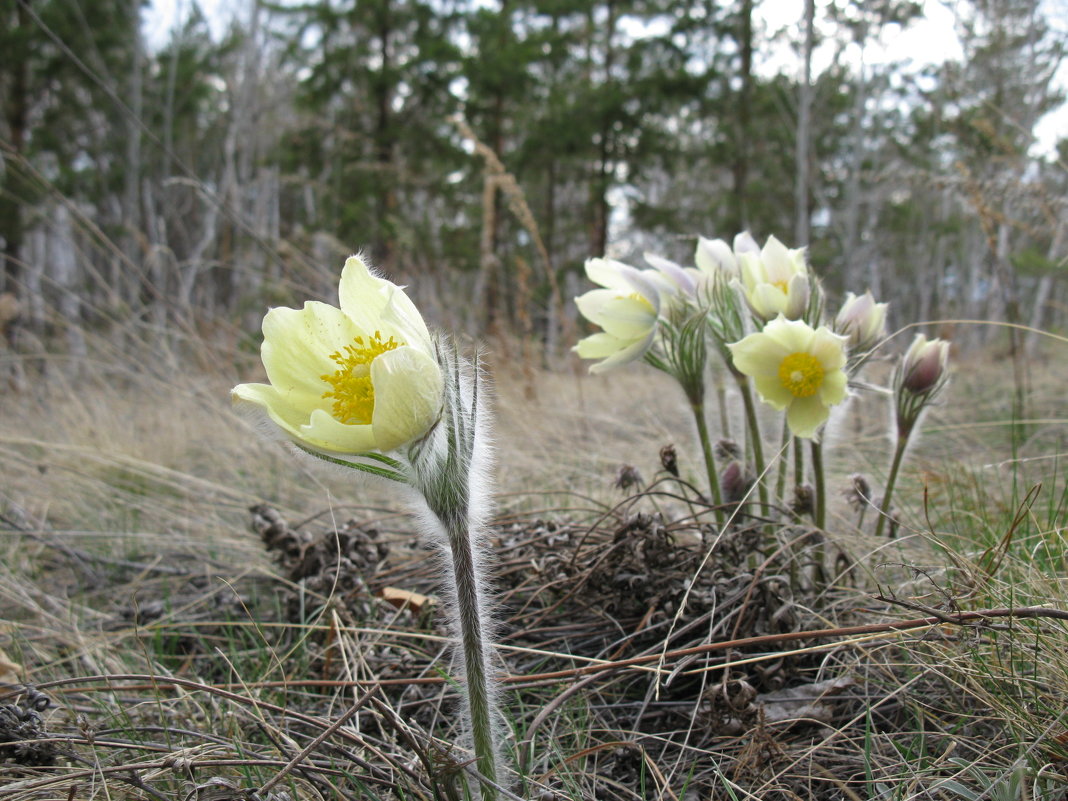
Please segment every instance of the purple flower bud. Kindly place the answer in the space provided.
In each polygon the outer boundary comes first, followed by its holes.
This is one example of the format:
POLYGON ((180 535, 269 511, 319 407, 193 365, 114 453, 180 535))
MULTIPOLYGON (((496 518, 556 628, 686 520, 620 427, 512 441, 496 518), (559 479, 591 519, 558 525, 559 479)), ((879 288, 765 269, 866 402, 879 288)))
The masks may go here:
POLYGON ((901 387, 916 395, 928 393, 938 386, 945 373, 948 359, 950 342, 939 339, 928 340, 921 333, 915 339, 903 359, 901 370, 901 387))

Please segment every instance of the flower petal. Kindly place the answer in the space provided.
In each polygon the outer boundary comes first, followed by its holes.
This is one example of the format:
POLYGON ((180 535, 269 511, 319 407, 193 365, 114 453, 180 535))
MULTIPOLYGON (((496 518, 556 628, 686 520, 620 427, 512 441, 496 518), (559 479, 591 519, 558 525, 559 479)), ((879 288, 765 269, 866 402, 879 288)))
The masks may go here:
POLYGON ((600 359, 605 358, 632 344, 630 340, 623 340, 606 333, 598 332, 578 341, 572 349, 581 359, 600 359))
POLYGON ((650 332, 648 336, 633 343, 611 355, 607 358, 589 368, 590 373, 601 373, 639 359, 644 355, 651 345, 655 334, 655 330, 650 332))
POLYGON ((317 409, 312 412, 309 422, 300 429, 300 441, 315 450, 329 454, 357 454, 376 450, 376 442, 372 425, 366 424, 343 424, 323 409, 317 409))
POLYGON ((819 398, 825 405, 832 406, 845 400, 848 394, 847 385, 847 376, 840 368, 826 372, 819 389, 819 398))
POLYGON ((778 369, 783 359, 795 350, 779 342, 774 338, 767 335, 766 331, 748 335, 739 342, 728 345, 735 368, 746 375, 755 376, 778 376, 778 369))
POLYGON ((393 336, 399 341, 420 349, 429 354, 432 350, 431 339, 424 320, 414 304, 399 286, 374 274, 359 256, 352 256, 345 262, 339 286, 339 297, 341 309, 363 333, 372 334, 379 330, 385 338, 393 336))
POLYGON ((754 384, 762 400, 769 405, 778 410, 784 409, 795 400, 795 396, 783 384, 777 372, 773 375, 758 375, 753 378, 754 384))
POLYGON ((828 372, 842 368, 847 362, 846 345, 848 341, 847 337, 835 334, 822 325, 816 330, 808 349, 819 361, 824 370, 828 372))
POLYGON ((236 385, 231 391, 231 397, 235 408, 252 407, 263 413, 289 437, 298 441, 301 437, 300 428, 306 422, 308 414, 305 407, 297 403, 293 403, 291 397, 284 396, 272 385, 257 383, 236 385))
POLYGON ((315 401, 329 388, 320 376, 335 372, 337 365, 329 356, 351 342, 362 333, 339 309, 324 303, 309 301, 299 310, 287 308, 274 308, 268 312, 263 321, 264 342, 261 348, 261 357, 270 381, 280 395, 288 398, 290 403, 308 407, 326 407, 325 403, 315 401))
POLYGON ((815 436, 817 429, 829 418, 829 408, 825 406, 818 395, 819 394, 804 398, 796 398, 790 405, 787 412, 787 423, 792 433, 796 436, 804 438, 811 438, 815 436))
POLYGON ((798 352, 808 352, 815 334, 814 330, 801 320, 789 320, 784 317, 780 316, 766 325, 762 331, 785 349, 787 354, 798 352))
POLYGON ((382 451, 389 451, 423 436, 441 416, 442 408, 443 378, 438 363, 420 350, 409 347, 401 347, 381 355, 371 363, 371 377, 375 398, 372 426, 377 448, 382 451))
POLYGON ((606 332, 622 339, 631 340, 644 337, 656 325, 657 315, 654 309, 644 299, 618 295, 612 290, 592 290, 575 299, 576 304, 583 316, 603 328, 606 332))
POLYGON ((586 261, 584 267, 588 278, 595 283, 608 289, 612 289, 625 294, 633 291, 630 284, 623 275, 624 269, 634 269, 623 263, 612 259, 592 258, 586 261))

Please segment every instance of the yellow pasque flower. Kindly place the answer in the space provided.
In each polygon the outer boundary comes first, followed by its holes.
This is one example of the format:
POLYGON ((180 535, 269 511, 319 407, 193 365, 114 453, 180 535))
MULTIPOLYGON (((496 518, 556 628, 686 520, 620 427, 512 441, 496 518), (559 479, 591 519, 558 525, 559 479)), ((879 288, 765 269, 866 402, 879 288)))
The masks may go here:
POLYGON ((778 410, 786 410, 789 429, 798 437, 811 438, 828 417, 832 406, 842 402, 847 397, 847 378, 843 368, 847 362, 846 337, 835 334, 824 326, 814 329, 801 320, 791 321, 780 315, 766 325, 761 332, 751 334, 740 341, 729 345, 735 368, 751 377, 763 401, 778 410))
POLYGON ((750 250, 735 251, 740 277, 746 300, 754 314, 763 321, 773 320, 779 313, 792 321, 801 318, 807 309, 811 290, 804 249, 789 249, 771 235, 760 253, 750 250))
POLYGON ((641 358, 651 346, 656 333, 661 304, 661 296, 657 286, 657 280, 633 267, 614 260, 596 258, 587 260, 585 266, 587 277, 604 288, 592 290, 575 299, 578 310, 589 320, 604 330, 580 340, 573 349, 581 358, 602 360, 589 369, 593 373, 601 372, 641 358))
POLYGON ((239 384, 231 392, 236 407, 246 406, 264 413, 297 445, 326 455, 392 451, 423 436, 441 416, 443 380, 427 327, 417 309, 401 288, 371 272, 359 256, 351 256, 344 265, 339 288, 340 308, 316 301, 306 302, 302 309, 272 308, 263 319, 261 356, 270 384, 239 384))

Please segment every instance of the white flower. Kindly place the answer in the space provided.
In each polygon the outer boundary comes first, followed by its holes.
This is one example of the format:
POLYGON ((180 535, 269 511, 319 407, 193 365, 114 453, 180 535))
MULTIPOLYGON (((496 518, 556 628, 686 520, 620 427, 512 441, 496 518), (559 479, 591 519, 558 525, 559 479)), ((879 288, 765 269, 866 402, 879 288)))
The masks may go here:
POLYGON ((302 309, 273 308, 264 316, 261 356, 270 384, 240 384, 232 390, 233 403, 263 412, 286 436, 305 449, 327 454, 353 454, 390 451, 421 438, 439 419, 442 406, 443 380, 427 327, 415 306, 399 286, 373 274, 358 256, 349 257, 344 266, 339 286, 340 308, 314 301, 306 302, 302 309))
POLYGON ((876 303, 870 290, 860 297, 849 291, 834 322, 834 330, 848 338, 850 350, 865 353, 886 336, 886 323, 887 303, 876 303))
POLYGON ((656 271, 640 271, 656 284, 662 296, 674 297, 680 295, 684 297, 694 297, 698 289, 700 278, 697 271, 691 268, 685 268, 670 260, 650 252, 646 252, 643 257, 656 271))
POLYGON ((736 251, 739 267, 740 279, 747 302, 756 317, 763 321, 771 320, 780 314, 791 320, 801 319, 807 309, 810 295, 810 279, 805 259, 804 249, 788 249, 772 235, 759 254, 750 249, 736 251))
POLYGON ((582 358, 603 360, 590 367, 591 372, 601 372, 641 358, 651 346, 656 333, 661 304, 661 294, 656 281, 642 271, 617 261, 605 259, 588 259, 585 265, 587 277, 604 288, 592 290, 575 299, 578 310, 589 320, 604 330, 581 340, 572 349, 582 358))
POLYGON ((721 239, 709 239, 699 236, 694 258, 696 266, 700 272, 708 276, 723 275, 729 279, 740 279, 739 254, 750 253, 759 254, 759 248, 748 231, 735 235, 733 248, 721 239))
POLYGON ((846 338, 832 332, 824 326, 814 329, 804 322, 787 320, 781 315, 765 325, 763 330, 729 346, 736 370, 752 377, 756 388, 763 401, 778 410, 786 410, 788 426, 795 436, 811 439, 828 417, 831 407, 842 402, 847 397, 847 378, 843 368, 846 363, 846 338))

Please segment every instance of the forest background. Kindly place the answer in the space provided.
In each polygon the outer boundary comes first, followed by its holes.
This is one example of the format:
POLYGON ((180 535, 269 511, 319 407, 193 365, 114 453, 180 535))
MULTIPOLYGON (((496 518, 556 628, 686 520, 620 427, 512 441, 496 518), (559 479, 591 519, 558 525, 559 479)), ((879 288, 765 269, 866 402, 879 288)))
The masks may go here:
MULTIPOLYGON (((1065 242, 1068 139, 1036 146, 1039 123, 1065 104, 1061 68, 1068 36, 1063 10, 1031 0, 962 0, 936 9, 956 20, 937 52, 916 53, 912 62, 886 61, 884 45, 923 17, 923 4, 893 0, 796 4, 796 18, 768 20, 773 8, 760 0, 507 0, 493 5, 466 1, 252 2, 232 8, 224 26, 191 1, 166 37, 146 37, 147 4, 140 0, 9 0, 0 27, 0 229, 5 339, 22 351, 59 340, 75 356, 86 351, 86 330, 138 331, 254 334, 264 307, 330 296, 342 257, 360 249, 392 279, 409 284, 416 302, 436 323, 475 335, 514 334, 562 354, 578 331, 571 297, 586 289, 583 261, 606 252, 640 265, 643 249, 689 263, 696 235, 731 237, 741 229, 805 246, 832 296, 868 288, 891 305, 891 326, 939 318, 1003 320, 1056 331, 1066 323, 1065 242)), ((959 348, 1003 334, 971 326, 953 336, 959 348)))

